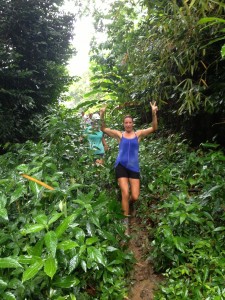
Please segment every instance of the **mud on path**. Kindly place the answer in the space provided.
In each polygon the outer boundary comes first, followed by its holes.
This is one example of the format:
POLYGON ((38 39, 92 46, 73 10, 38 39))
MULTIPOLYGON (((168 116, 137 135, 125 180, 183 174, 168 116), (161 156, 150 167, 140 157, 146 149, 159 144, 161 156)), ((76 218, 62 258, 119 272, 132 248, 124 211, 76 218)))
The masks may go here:
POLYGON ((148 258, 150 249, 147 231, 145 229, 141 224, 139 219, 135 217, 130 219, 130 234, 131 238, 129 242, 129 248, 133 253, 135 257, 136 262, 132 271, 130 275, 130 285, 129 292, 127 300, 154 300, 154 292, 157 288, 158 284, 162 281, 163 277, 160 275, 154 273, 152 265, 148 258))

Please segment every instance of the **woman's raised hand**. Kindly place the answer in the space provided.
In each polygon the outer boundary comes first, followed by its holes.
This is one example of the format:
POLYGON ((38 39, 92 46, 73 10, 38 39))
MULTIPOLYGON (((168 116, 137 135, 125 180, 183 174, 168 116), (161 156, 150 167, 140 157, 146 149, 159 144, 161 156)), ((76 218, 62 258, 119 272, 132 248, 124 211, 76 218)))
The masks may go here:
POLYGON ((158 110, 158 108, 156 104, 156 101, 152 101, 154 102, 150 102, 151 110, 152 108, 152 113, 156 113, 158 110))
POLYGON ((106 109, 106 107, 102 107, 100 110, 100 115, 103 115, 105 113, 106 109))

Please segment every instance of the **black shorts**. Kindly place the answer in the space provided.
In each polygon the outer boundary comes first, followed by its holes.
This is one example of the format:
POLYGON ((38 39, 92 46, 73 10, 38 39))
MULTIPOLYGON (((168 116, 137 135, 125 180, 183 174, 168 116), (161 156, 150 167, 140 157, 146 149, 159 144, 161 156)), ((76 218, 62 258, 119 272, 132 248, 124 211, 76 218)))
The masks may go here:
POLYGON ((119 163, 116 167, 115 169, 116 175, 116 177, 117 179, 123 177, 127 178, 140 179, 140 172, 135 172, 128 169, 123 166, 119 163))

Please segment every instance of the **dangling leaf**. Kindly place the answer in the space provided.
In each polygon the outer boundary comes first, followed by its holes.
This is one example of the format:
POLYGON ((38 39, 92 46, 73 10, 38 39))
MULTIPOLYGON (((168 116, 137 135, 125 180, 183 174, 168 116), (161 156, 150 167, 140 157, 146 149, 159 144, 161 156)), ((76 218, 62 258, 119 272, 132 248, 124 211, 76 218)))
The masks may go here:
POLYGON ((49 231, 45 236, 44 238, 46 246, 49 251, 53 257, 55 257, 56 251, 58 240, 56 233, 53 231, 49 231))
POLYGON ((57 262, 55 258, 53 257, 49 257, 49 259, 48 257, 44 263, 44 272, 52 279, 55 274, 57 270, 57 262))
POLYGON ((22 278, 22 282, 24 282, 28 280, 33 278, 39 271, 43 266, 43 262, 41 258, 39 259, 33 264, 26 269, 23 274, 22 278))

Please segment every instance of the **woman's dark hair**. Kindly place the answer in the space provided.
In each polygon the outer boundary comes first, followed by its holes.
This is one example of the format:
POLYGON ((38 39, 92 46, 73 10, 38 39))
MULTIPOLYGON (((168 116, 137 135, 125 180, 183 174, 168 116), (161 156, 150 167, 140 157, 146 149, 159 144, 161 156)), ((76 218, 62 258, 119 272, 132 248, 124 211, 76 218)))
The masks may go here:
POLYGON ((123 122, 124 122, 126 118, 131 118, 133 122, 133 117, 131 115, 127 115, 123 118, 123 122))

